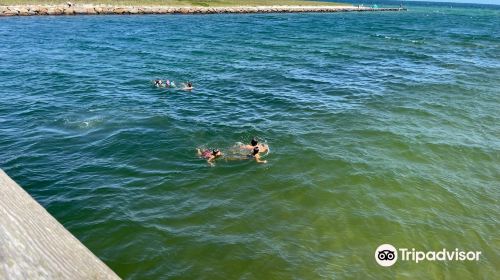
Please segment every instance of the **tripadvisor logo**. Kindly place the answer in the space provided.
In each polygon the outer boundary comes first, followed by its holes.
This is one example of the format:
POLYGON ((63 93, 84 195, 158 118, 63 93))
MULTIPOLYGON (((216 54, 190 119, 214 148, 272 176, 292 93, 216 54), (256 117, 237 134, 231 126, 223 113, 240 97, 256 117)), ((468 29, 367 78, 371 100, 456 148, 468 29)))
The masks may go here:
POLYGON ((389 244, 382 244, 376 249, 375 254, 375 258, 378 264, 385 267, 391 266, 396 262, 398 258, 397 251, 395 247, 389 244))
POLYGON ((427 251, 427 252, 415 250, 415 248, 410 249, 406 248, 399 248, 399 250, 390 244, 381 244, 375 251, 375 259, 378 264, 382 266, 387 267, 394 265, 398 259, 398 254, 401 261, 411 261, 417 263, 424 260, 429 261, 478 261, 482 252, 480 251, 462 251, 457 248, 451 251, 446 249, 443 249, 439 251, 427 251))

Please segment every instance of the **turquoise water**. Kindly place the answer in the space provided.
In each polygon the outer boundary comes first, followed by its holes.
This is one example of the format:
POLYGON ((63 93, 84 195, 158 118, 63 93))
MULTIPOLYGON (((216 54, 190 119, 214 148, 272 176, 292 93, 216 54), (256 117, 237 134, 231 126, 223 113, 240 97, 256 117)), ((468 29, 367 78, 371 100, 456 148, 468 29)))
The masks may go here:
POLYGON ((95 16, 0 18, 0 166, 89 248, 124 279, 338 279, 346 278, 369 279, 392 278, 498 279, 500 259, 500 109, 500 9, 416 7, 405 13, 368 13, 174 16, 95 16), (373 252, 382 243, 425 251, 447 249, 483 251, 479 262, 399 262, 387 269, 376 265, 373 252), (197 147, 221 148, 226 152, 236 141, 247 142, 253 135, 265 140, 271 147, 267 165, 248 161, 217 161, 213 168, 194 154, 197 147), (153 88, 149 82, 155 78, 170 78, 179 82, 192 79, 196 88, 192 93, 153 88))

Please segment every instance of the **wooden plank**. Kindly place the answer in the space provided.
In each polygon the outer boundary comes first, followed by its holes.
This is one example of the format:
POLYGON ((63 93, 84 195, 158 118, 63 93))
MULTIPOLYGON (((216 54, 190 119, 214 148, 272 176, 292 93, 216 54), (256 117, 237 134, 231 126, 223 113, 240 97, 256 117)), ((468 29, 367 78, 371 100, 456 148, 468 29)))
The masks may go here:
POLYGON ((90 251, 2 170, 0 168, 0 279, 121 279, 90 251))

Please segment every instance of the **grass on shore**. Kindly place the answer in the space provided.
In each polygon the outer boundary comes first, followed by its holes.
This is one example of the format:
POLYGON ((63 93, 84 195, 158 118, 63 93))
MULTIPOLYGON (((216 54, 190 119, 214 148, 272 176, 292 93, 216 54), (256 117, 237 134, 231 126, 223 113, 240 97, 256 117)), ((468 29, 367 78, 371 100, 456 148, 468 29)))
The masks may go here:
POLYGON ((0 0, 0 5, 26 5, 31 4, 31 5, 54 4, 64 4, 69 1, 75 4, 102 4, 119 6, 119 5, 142 6, 201 6, 209 7, 242 6, 271 6, 275 5, 306 6, 328 6, 351 5, 349 4, 317 1, 285 0, 204 0, 125 0, 0 0))

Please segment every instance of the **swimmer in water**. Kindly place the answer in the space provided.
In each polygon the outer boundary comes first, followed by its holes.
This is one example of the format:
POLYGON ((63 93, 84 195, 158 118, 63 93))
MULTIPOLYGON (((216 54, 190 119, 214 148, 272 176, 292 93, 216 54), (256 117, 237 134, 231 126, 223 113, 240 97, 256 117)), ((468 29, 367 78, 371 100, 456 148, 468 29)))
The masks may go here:
POLYGON ((254 160, 258 163, 267 163, 267 160, 261 160, 260 157, 259 152, 259 147, 257 146, 255 146, 251 154, 247 155, 247 158, 250 159, 256 159, 254 160))
POLYGON ((176 88, 176 85, 174 81, 171 81, 170 83, 170 87, 175 88, 176 88))
POLYGON ((163 82, 161 81, 163 80, 158 79, 154 81, 154 86, 160 88, 158 87, 162 87, 163 82))
POLYGON ((251 139, 250 145, 243 145, 239 146, 240 149, 252 151, 255 147, 258 147, 260 152, 263 153, 265 153, 269 151, 269 148, 267 144, 259 144, 257 139, 255 137, 251 139))
POLYGON ((194 89, 192 82, 188 82, 186 83, 182 83, 183 87, 183 90, 188 91, 190 91, 194 89))
POLYGON ((202 151, 199 149, 197 149, 197 155, 207 160, 207 164, 208 162, 211 166, 215 166, 214 165, 213 161, 217 158, 221 157, 223 155, 221 151, 217 149, 211 150, 207 149, 203 151, 202 151))

